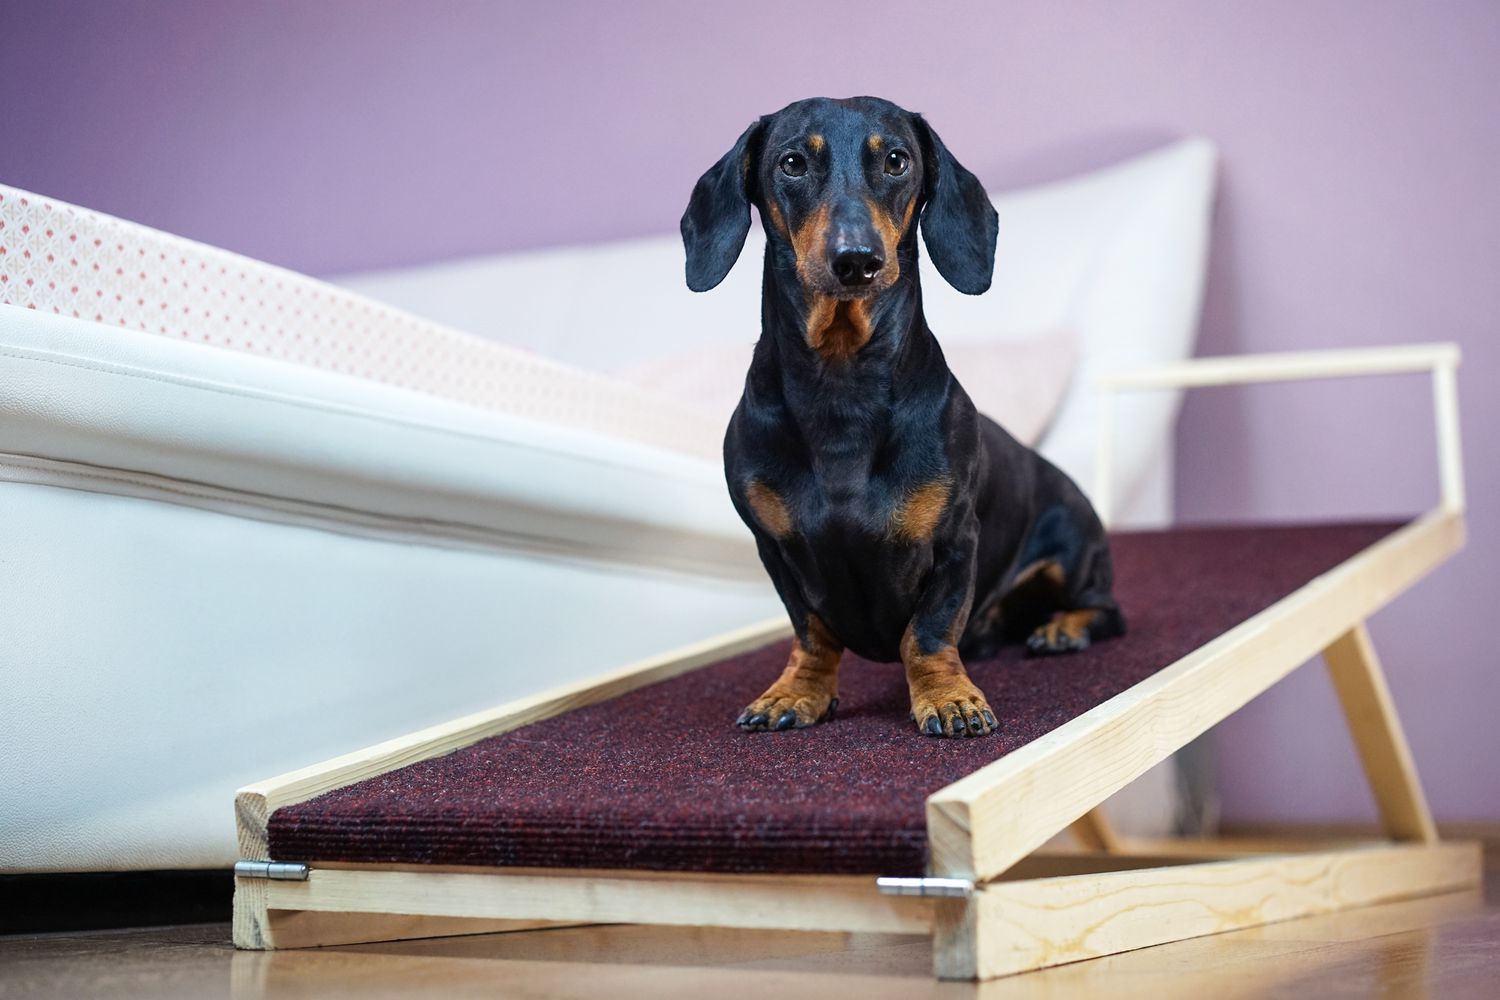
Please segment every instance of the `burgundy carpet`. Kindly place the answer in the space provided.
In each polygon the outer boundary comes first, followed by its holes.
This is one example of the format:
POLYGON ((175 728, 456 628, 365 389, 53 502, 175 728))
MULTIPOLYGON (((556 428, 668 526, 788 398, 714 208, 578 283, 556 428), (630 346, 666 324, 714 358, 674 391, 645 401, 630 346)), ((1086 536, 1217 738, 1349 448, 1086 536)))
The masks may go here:
POLYGON ((924 738, 910 721, 902 667, 845 658, 837 720, 807 730, 744 734, 732 724, 738 712, 779 674, 788 648, 783 642, 273 812, 270 822, 270 851, 274 859, 759 872, 922 874, 926 847, 924 800, 929 793, 1016 749, 1158 671, 1391 532, 1397 524, 1195 529, 1120 535, 1114 539, 1118 596, 1128 619, 1129 635, 1059 659, 1027 659, 1016 649, 968 667, 1001 721, 998 734, 978 740, 924 738))

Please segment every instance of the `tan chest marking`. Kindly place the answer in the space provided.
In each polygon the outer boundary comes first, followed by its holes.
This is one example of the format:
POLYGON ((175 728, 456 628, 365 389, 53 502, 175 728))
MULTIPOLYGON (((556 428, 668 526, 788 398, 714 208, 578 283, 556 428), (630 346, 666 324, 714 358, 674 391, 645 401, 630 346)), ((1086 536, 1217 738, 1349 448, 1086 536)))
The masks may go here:
POLYGON ((792 524, 790 514, 784 501, 776 491, 757 480, 752 480, 747 486, 745 492, 746 499, 756 519, 766 531, 779 539, 791 533, 792 524))
POLYGON ((952 482, 945 477, 934 480, 910 492, 898 506, 892 516, 890 527, 892 535, 907 541, 923 542, 930 539, 948 506, 952 490, 952 482))
POLYGON ((871 319, 868 300, 844 300, 826 296, 811 296, 807 317, 806 335, 809 346, 827 361, 846 361, 869 341, 871 334, 871 319))

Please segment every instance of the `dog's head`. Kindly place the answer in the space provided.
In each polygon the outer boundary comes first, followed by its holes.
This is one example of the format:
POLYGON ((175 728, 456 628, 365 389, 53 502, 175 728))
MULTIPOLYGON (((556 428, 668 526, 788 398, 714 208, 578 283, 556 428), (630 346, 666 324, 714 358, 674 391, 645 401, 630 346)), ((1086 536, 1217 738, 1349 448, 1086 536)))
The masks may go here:
POLYGON ((903 260, 915 265, 914 219, 918 221, 937 271, 960 292, 977 295, 990 287, 998 226, 995 212, 978 178, 956 161, 922 117, 881 99, 861 97, 843 100, 821 98, 799 101, 754 123, 696 185, 680 225, 686 250, 686 281, 693 291, 707 291, 721 282, 738 258, 750 226, 749 205, 756 204, 776 252, 793 255, 796 277, 808 294, 838 299, 867 299, 891 287, 901 276, 903 260))

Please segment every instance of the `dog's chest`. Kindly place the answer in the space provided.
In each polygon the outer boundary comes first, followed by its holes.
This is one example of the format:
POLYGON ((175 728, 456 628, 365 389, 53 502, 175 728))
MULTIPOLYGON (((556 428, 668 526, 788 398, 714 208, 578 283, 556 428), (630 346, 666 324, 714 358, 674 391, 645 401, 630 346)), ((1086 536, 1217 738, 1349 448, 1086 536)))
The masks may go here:
POLYGON ((897 400, 878 380, 866 385, 858 372, 849 372, 839 381, 829 376, 818 392, 784 393, 774 419, 744 420, 730 452, 730 478, 743 488, 743 513, 781 543, 794 562, 846 559, 893 549, 904 552, 927 546, 949 509, 954 494, 941 413, 946 394, 897 400))
POLYGON ((825 468, 802 477, 799 511, 801 515, 801 534, 810 541, 831 544, 874 544, 889 535, 896 508, 895 497, 897 492, 892 483, 881 479, 862 476, 856 472, 825 468))
POLYGON ((951 501, 953 482, 946 473, 871 474, 867 463, 832 461, 793 470, 782 469, 777 477, 751 476, 744 496, 753 518, 774 537, 822 551, 842 553, 846 550, 888 546, 904 548, 929 541, 951 501))

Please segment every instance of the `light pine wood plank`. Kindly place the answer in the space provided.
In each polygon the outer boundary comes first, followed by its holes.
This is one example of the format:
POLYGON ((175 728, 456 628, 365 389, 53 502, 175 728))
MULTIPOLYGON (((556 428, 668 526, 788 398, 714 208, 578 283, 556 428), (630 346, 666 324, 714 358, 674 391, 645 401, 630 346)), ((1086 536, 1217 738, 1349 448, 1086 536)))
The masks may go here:
POLYGON ((338 946, 364 943, 509 932, 571 926, 563 923, 535 920, 503 920, 457 917, 427 916, 373 912, 336 912, 269 910, 270 947, 277 949, 338 946))
POLYGON ((267 880, 235 877, 231 932, 233 942, 237 948, 249 950, 264 950, 274 947, 272 934, 269 925, 266 894, 267 880))
POLYGON ((1109 821, 1102 811, 1102 807, 1094 807, 1070 825, 1070 831, 1083 847, 1092 851, 1113 852, 1120 848, 1120 840, 1109 821))
POLYGON ((1050 837, 1313 656, 1457 550, 1465 538, 1462 515, 1438 509, 1399 530, 1245 622, 1125 692, 995 762, 933 794, 928 800, 930 870, 936 875, 988 881, 1042 845, 1050 837))
POLYGON ((1112 522, 1115 395, 1122 392, 1191 388, 1374 375, 1427 372, 1431 373, 1441 505, 1445 509, 1461 513, 1466 508, 1456 376, 1461 357, 1459 345, 1449 342, 1427 344, 1196 358, 1152 367, 1106 372, 1093 383, 1100 397, 1098 435, 1091 497, 1099 517, 1107 525, 1112 522))
POLYGON ((1226 836, 1195 838, 1123 837, 1119 849, 1122 855, 1175 858, 1182 862, 1193 860, 1226 859, 1250 855, 1281 854, 1349 849, 1387 844, 1377 831, 1370 830, 1363 836, 1226 836))
POLYGON ((1207 387, 1253 383, 1423 372, 1455 366, 1460 362, 1460 345, 1450 342, 1316 351, 1274 352, 1246 355, 1191 358, 1165 365, 1105 373, 1095 382, 1100 388, 1118 390, 1207 387))
POLYGON ((1457 369, 1458 359, 1456 353, 1452 359, 1435 367, 1432 373, 1441 496, 1444 507, 1451 510, 1464 511, 1466 503, 1461 444, 1460 422, 1457 389, 1457 369))
POLYGON ((339 868, 315 867, 306 882, 267 882, 265 890, 267 910, 374 913, 577 923, 634 923, 799 930, 837 930, 927 934, 931 927, 931 899, 879 895, 872 876, 743 875, 606 871, 470 869, 418 870, 379 866, 347 866, 339 868))
POLYGON ((1101 382, 1098 386, 1099 407, 1093 484, 1089 492, 1089 497, 1100 521, 1107 528, 1113 528, 1114 429, 1116 406, 1116 388, 1106 382, 1101 382))
POLYGON ((1337 639, 1324 652, 1324 658, 1388 834, 1395 840, 1434 843, 1439 838, 1382 669, 1365 625, 1361 623, 1337 639))
POLYGON ((934 973, 945 979, 988 979, 1210 934, 1396 899, 1478 886, 1481 872, 1478 844, 1388 846, 1301 855, 1282 855, 1069 877, 996 883, 983 887, 967 900, 940 901, 935 915, 934 973))

